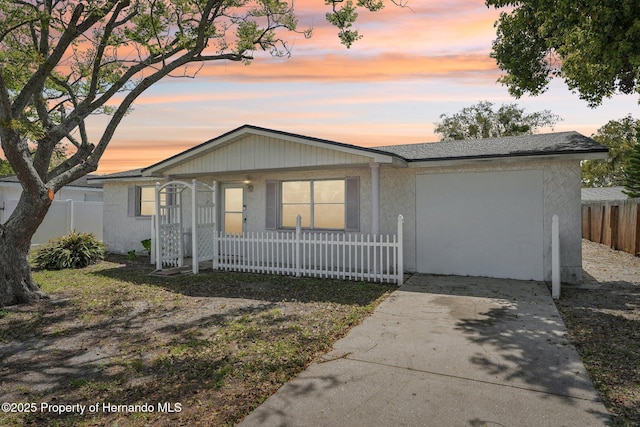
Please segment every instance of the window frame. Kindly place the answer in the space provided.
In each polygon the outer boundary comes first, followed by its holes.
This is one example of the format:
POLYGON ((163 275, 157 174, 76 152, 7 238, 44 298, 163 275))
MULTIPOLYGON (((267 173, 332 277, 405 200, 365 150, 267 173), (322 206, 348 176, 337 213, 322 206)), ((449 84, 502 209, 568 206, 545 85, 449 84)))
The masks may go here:
POLYGON ((284 220, 284 208, 285 204, 283 201, 283 185, 288 182, 300 182, 309 183, 309 203, 290 203, 300 205, 309 205, 309 225, 300 227, 304 230, 340 232, 346 231, 347 221, 347 211, 348 207, 347 198, 347 178, 314 178, 312 179, 294 179, 278 181, 277 190, 278 188, 278 201, 277 205, 278 211, 278 228, 285 230, 296 229, 295 225, 290 226, 283 224, 284 220), (315 209, 316 205, 342 205, 342 228, 337 228, 315 227, 315 209), (343 198, 341 203, 336 203, 316 202, 315 188, 314 184, 315 182, 337 181, 343 183, 343 198))
POLYGON ((155 186, 136 186, 136 215, 134 216, 141 217, 152 217, 155 213, 156 199, 155 186), (147 203, 152 203, 153 209, 153 213, 149 214, 143 214, 142 211, 143 197, 142 197, 144 189, 152 189, 153 198, 150 200, 143 200, 147 203))
POLYGON ((134 185, 129 187, 128 206, 128 216, 143 219, 147 219, 152 217, 155 213, 155 185, 149 184, 151 185, 134 185), (142 211, 142 191, 143 187, 145 189, 149 188, 153 189, 153 200, 146 200, 146 202, 153 202, 153 213, 149 214, 143 214, 142 211))

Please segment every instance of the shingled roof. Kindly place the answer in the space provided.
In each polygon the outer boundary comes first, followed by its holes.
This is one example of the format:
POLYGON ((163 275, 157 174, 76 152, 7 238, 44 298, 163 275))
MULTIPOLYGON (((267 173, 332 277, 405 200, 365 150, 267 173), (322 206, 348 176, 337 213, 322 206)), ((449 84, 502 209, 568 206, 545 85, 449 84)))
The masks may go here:
POLYGON ((95 177, 95 181, 138 178, 145 176, 145 171, 165 163, 173 161, 185 156, 198 156, 209 146, 214 146, 218 142, 230 136, 254 132, 259 132, 278 137, 283 137, 321 145, 325 147, 377 155, 391 156, 401 162, 434 162, 450 160, 465 160, 552 155, 578 155, 582 159, 588 158, 587 154, 597 154, 598 159, 609 150, 592 139, 575 132, 565 132, 494 138, 459 140, 374 147, 363 147, 247 125, 241 127, 185 151, 146 168, 127 171, 95 177))
POLYGON ((399 156, 408 161, 433 161, 490 158, 563 154, 600 153, 605 153, 609 150, 595 141, 576 132, 561 132, 555 133, 493 138, 457 140, 438 142, 375 147, 375 149, 388 152, 399 156))
MULTIPOLYGON (((90 181, 94 178, 100 177, 94 174, 90 174, 82 177, 68 184, 67 183, 67 187, 73 187, 96 188, 101 188, 103 185, 90 181)), ((15 183, 19 183, 20 181, 16 175, 8 175, 0 177, 0 182, 15 183)))

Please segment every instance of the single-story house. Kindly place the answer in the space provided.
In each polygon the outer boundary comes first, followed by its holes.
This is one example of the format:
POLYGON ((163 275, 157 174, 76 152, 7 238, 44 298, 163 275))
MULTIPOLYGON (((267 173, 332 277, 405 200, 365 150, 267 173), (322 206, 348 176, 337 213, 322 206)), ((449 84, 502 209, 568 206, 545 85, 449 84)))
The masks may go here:
POLYGON ((245 125, 143 169, 103 176, 96 179, 104 186, 104 240, 109 250, 122 253, 141 248, 140 241, 150 237, 155 201, 154 183, 173 181, 216 183, 215 201, 219 229, 231 233, 292 229, 299 214, 304 232, 321 230, 336 234, 351 233, 396 234, 399 214, 404 217, 402 238, 404 272, 480 276, 545 281, 551 281, 551 224, 553 215, 559 215, 561 280, 569 284, 582 281, 580 160, 606 158, 607 148, 575 132, 567 132, 510 137, 401 145, 368 148, 248 125, 245 125))
MULTIPOLYGON (((45 218, 32 238, 32 246, 46 243, 51 239, 62 236, 72 230, 94 233, 101 240, 103 227, 102 220, 102 203, 103 193, 102 184, 90 180, 95 175, 89 175, 78 179, 60 189, 55 195, 55 199, 45 218)), ((0 176, 0 224, 4 224, 13 212, 19 201, 22 191, 22 187, 16 175, 0 176)))

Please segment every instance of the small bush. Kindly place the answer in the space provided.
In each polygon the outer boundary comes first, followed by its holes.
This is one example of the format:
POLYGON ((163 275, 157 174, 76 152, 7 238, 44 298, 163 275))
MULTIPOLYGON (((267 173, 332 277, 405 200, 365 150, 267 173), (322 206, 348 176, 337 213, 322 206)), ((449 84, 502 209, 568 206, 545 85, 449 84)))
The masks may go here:
POLYGON ((146 240, 142 240, 141 243, 142 245, 149 254, 151 253, 151 239, 144 239, 146 240))
POLYGON ((85 267, 104 258, 104 244, 96 239, 94 235, 90 233, 78 233, 74 231, 57 239, 50 240, 48 244, 37 249, 33 261, 39 268, 50 270, 58 270, 68 268, 80 268, 85 267))

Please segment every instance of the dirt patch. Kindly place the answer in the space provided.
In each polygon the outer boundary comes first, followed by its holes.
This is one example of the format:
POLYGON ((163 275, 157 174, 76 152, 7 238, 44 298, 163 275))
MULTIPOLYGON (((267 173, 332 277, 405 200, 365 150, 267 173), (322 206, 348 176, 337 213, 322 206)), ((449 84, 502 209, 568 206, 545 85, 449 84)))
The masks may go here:
POLYGON ((583 256, 584 284, 580 286, 563 286, 561 298, 558 303, 558 308, 567 326, 570 337, 581 357, 616 426, 636 426, 640 424, 640 259, 624 252, 612 250, 606 246, 583 240, 583 256))

